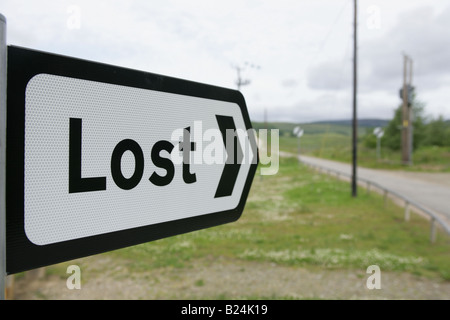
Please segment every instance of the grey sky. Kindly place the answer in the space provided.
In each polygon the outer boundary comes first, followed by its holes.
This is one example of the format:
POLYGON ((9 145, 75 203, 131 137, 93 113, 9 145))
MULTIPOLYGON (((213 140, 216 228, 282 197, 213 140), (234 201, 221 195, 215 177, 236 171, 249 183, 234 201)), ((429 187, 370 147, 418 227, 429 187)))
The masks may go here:
MULTIPOLYGON (((247 66, 241 75, 251 80, 251 84, 242 88, 252 120, 261 121, 266 108, 270 120, 299 122, 351 118, 352 26, 353 0, 348 0, 210 1, 182 0, 159 1, 149 0, 121 1, 2 0, 0 11, 8 20, 8 43, 61 54, 227 87, 235 88, 236 72, 233 66, 247 66), (250 68, 251 64, 261 68, 250 68)), ((359 79, 358 114, 360 118, 372 117, 389 119, 400 102, 398 91, 402 83, 402 51, 408 54, 414 59, 414 83, 420 100, 426 103, 426 115, 450 117, 450 3, 446 0, 359 0, 359 79)))

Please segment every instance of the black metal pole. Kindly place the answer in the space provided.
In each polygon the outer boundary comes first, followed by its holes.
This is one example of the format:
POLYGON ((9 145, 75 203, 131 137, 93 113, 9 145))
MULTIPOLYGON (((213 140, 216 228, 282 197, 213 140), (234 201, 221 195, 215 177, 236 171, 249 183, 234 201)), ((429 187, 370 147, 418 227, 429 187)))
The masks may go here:
POLYGON ((6 97, 7 75, 7 56, 6 33, 6 19, 0 12, 0 300, 5 300, 6 296, 5 292, 6 286, 6 208, 5 204, 6 190, 6 107, 7 101, 6 97))
POLYGON ((353 47, 354 51, 353 68, 353 123, 352 146, 352 196, 355 197, 357 196, 357 0, 354 0, 354 42, 353 47))

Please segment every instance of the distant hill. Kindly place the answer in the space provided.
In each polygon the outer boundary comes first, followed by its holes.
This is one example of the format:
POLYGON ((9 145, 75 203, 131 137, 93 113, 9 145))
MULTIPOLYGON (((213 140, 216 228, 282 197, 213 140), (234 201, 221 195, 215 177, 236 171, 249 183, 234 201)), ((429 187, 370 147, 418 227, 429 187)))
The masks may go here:
MULTIPOLYGON (((361 127, 368 127, 372 128, 377 127, 386 127, 389 122, 389 120, 377 119, 358 119, 358 126, 361 127)), ((331 120, 327 121, 322 121, 312 122, 312 124, 331 124, 351 126, 352 124, 352 120, 331 120)))
MULTIPOLYGON (((300 126, 305 132, 305 134, 313 134, 332 133, 346 135, 351 135, 352 129, 352 120, 331 120, 329 121, 321 121, 301 124, 284 122, 268 122, 267 124, 263 122, 252 122, 253 128, 257 130, 262 129, 278 129, 281 136, 286 135, 292 135, 293 130, 296 126, 300 126)), ((358 119, 358 134, 365 134, 367 128, 384 127, 390 122, 388 120, 376 119, 358 119)))

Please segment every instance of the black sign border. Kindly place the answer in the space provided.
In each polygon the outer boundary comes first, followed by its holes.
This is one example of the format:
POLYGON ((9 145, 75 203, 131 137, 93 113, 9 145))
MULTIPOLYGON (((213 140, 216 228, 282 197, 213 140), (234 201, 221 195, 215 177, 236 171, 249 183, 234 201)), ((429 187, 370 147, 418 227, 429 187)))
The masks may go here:
MULTIPOLYGON (((8 46, 7 123, 6 170, 6 274, 12 274, 96 254, 160 239, 236 221, 242 214, 257 166, 257 162, 251 165, 239 203, 235 209, 119 231, 41 246, 32 243, 26 236, 24 226, 24 171, 25 137, 25 92, 27 84, 35 75, 43 73, 139 88, 236 103, 240 107, 247 130, 252 128, 244 98, 239 91, 199 83, 151 73, 84 60, 15 46, 8 46)), ((250 142, 256 144, 255 140, 250 142)))

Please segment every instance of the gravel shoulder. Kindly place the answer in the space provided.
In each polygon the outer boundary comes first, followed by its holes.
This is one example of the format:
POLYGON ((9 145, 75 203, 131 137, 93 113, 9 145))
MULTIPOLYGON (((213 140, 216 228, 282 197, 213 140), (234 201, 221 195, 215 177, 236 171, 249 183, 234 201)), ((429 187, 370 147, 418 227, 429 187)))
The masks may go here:
POLYGON ((66 284, 68 275, 49 275, 30 281, 24 277, 16 280, 15 299, 32 300, 39 299, 62 300, 82 299, 87 300, 118 299, 133 300, 142 299, 146 300, 197 299, 356 299, 368 299, 373 300, 384 299, 445 300, 450 299, 450 282, 416 276, 409 273, 385 272, 381 271, 381 289, 368 290, 366 283, 370 275, 364 270, 345 270, 309 269, 279 265, 273 263, 248 261, 222 258, 211 261, 207 259, 195 261, 189 268, 162 268, 142 273, 132 273, 121 263, 108 257, 95 256, 88 258, 90 263, 83 263, 87 266, 82 271, 82 286, 80 290, 68 290, 66 284))

